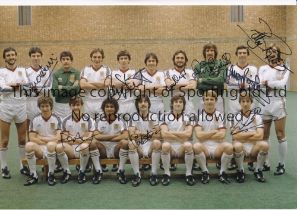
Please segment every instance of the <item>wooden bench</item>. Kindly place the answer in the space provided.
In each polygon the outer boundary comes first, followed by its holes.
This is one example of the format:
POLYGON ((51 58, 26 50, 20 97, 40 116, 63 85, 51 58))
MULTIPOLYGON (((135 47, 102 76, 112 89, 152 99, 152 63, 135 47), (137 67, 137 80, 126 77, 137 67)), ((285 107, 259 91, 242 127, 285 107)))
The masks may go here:
MULTIPOLYGON (((37 159, 36 162, 37 165, 40 165, 44 167, 44 176, 46 179, 48 172, 48 164, 46 159, 37 159)), ((108 165, 119 164, 119 159, 100 159, 101 166, 103 164, 108 165)), ((140 165, 147 164, 151 164, 151 159, 149 158, 140 158, 139 163, 140 165)), ((171 162, 171 164, 185 164, 184 159, 172 159, 171 162)), ((69 159, 69 165, 76 165, 80 164, 80 159, 69 159)), ((211 159, 207 159, 207 164, 214 164, 218 162, 217 160, 211 159)), ((256 162, 256 159, 245 158, 244 162, 256 162)), ((28 165, 27 160, 23 158, 22 162, 24 165, 28 165)), ((130 164, 130 160, 128 159, 126 163, 129 164, 130 164)))

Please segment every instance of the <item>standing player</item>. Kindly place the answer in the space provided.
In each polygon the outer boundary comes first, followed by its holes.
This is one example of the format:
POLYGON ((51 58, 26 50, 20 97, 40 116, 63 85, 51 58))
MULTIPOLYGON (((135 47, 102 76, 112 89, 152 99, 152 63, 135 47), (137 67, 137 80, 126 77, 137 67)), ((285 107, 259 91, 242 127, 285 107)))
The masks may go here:
POLYGON ((261 117, 256 113, 251 110, 252 105, 253 101, 251 95, 247 95, 243 96, 239 95, 239 101, 241 108, 240 112, 241 116, 240 121, 236 116, 234 119, 233 125, 231 129, 231 133, 233 138, 234 156, 238 167, 236 179, 237 182, 242 183, 245 181, 245 177, 243 165, 244 156, 253 158, 257 158, 257 165, 254 174, 258 182, 264 182, 265 180, 262 171, 263 165, 268 152, 269 147, 267 141, 263 141, 263 125, 261 117))
POLYGON ((18 144, 20 160, 20 171, 22 174, 29 175, 29 170, 27 167, 23 166, 21 160, 25 158, 26 128, 27 130, 26 119, 27 119, 26 112, 26 97, 22 93, 22 85, 27 84, 28 80, 26 74, 25 68, 17 67, 16 61, 17 59, 17 51, 13 48, 10 47, 3 50, 3 58, 6 64, 5 68, 0 69, 0 86, 2 91, 4 91, 2 94, 2 100, 0 104, 1 135, 0 144, 0 154, 2 177, 10 180, 11 176, 7 166, 7 156, 9 139, 10 131, 10 124, 14 121, 17 129, 18 139, 18 144))
POLYGON ((92 50, 90 54, 91 62, 92 60, 92 65, 86 67, 82 70, 81 74, 80 87, 85 90, 87 94, 84 100, 84 112, 89 114, 94 120, 96 114, 99 115, 102 102, 107 98, 107 86, 110 84, 105 84, 107 79, 111 74, 111 70, 106 66, 102 64, 104 57, 104 53, 103 49, 97 48, 92 50))
POLYGON ((226 184, 230 183, 227 175, 225 172, 227 168, 228 164, 231 160, 233 156, 233 149, 232 144, 224 141, 226 130, 222 116, 220 112, 216 110, 217 95, 215 91, 209 90, 204 92, 203 100, 204 104, 204 108, 201 113, 198 117, 197 122, 195 129, 195 134, 199 142, 194 144, 193 148, 194 148, 195 157, 202 171, 202 176, 201 181, 204 185, 209 182, 209 174, 208 170, 206 166, 206 158, 217 159, 221 159, 221 166, 219 174, 219 181, 226 184))
POLYGON ((131 114, 136 112, 134 102, 135 98, 133 92, 136 88, 142 82, 139 80, 135 79, 136 74, 135 70, 129 68, 130 60, 131 62, 131 57, 130 53, 126 50, 122 50, 124 51, 120 51, 117 55, 117 60, 119 64, 119 69, 117 70, 112 71, 112 84, 113 98, 117 100, 121 105, 118 112, 120 114, 131 114))
POLYGON ((135 105, 138 113, 134 113, 129 123, 129 134, 131 141, 129 141, 129 158, 131 162, 134 173, 135 174, 132 180, 132 186, 138 186, 140 182, 139 163, 139 157, 138 152, 141 156, 146 157, 152 157, 152 174, 149 180, 151 185, 158 185, 157 168, 159 164, 161 155, 160 151, 161 149, 161 145, 160 138, 161 140, 161 135, 158 118, 158 114, 150 112, 151 103, 148 96, 138 96, 135 101, 135 105), (139 148, 137 142, 140 141, 139 148))
POLYGON ((170 108, 172 112, 165 114, 163 122, 161 126, 161 135, 164 141, 162 144, 162 150, 161 157, 164 169, 164 173, 163 177, 161 181, 164 186, 169 185, 170 181, 170 162, 171 156, 178 158, 184 157, 185 161, 186 169, 186 183, 191 186, 195 184, 195 180, 192 174, 192 169, 194 154, 193 155, 192 138, 192 132, 193 128, 188 117, 184 112, 186 105, 186 101, 184 97, 180 95, 176 95, 171 98, 170 108))
POLYGON ((48 177, 48 185, 53 186, 56 182, 54 177, 54 173, 56 158, 56 149, 57 143, 60 139, 61 121, 59 117, 52 113, 53 106, 53 102, 52 98, 48 97, 39 97, 37 103, 38 106, 41 112, 41 114, 36 115, 32 120, 30 124, 29 132, 29 136, 30 142, 27 142, 25 147, 27 160, 29 165, 30 171, 30 177, 24 185, 27 186, 34 184, 38 182, 38 176, 36 170, 36 158, 41 159, 45 157, 47 158, 49 168, 48 177))
MULTIPOLYGON (((100 149, 100 155, 109 158, 120 158, 119 166, 117 174, 119 182, 122 184, 126 184, 127 180, 124 173, 125 172, 124 168, 128 157, 128 133, 126 125, 124 121, 118 116, 119 104, 114 98, 108 98, 103 101, 102 106, 103 115, 101 115, 100 119, 97 119, 96 124, 95 139, 104 146, 104 150, 102 153, 100 149)), ((116 167, 114 164, 113 169, 114 172, 116 167)))
POLYGON ((54 112, 62 119, 71 114, 71 111, 68 103, 69 103, 70 98, 78 94, 79 92, 79 83, 80 75, 79 71, 78 71, 71 66, 73 61, 73 57, 71 52, 69 51, 63 51, 60 55, 60 60, 62 64, 62 68, 53 73, 52 93, 55 98, 55 101, 54 112))
POLYGON ((195 113, 194 106, 192 100, 193 99, 189 97, 188 92, 190 90, 194 90, 196 87, 196 81, 194 77, 194 73, 192 69, 190 69, 186 68, 186 67, 188 60, 186 53, 182 50, 177 50, 174 54, 172 59, 174 66, 174 68, 167 71, 166 70, 165 80, 166 86, 171 88, 172 91, 173 89, 173 95, 180 94, 181 94, 185 97, 186 101, 185 113, 190 114, 195 113))
POLYGON ((146 67, 141 73, 143 77, 142 86, 142 91, 146 92, 142 94, 148 95, 151 103, 150 111, 153 113, 164 113, 164 105, 162 97, 162 92, 165 88, 166 84, 165 83, 164 73, 157 69, 158 62, 158 58, 156 54, 154 53, 147 53, 144 60, 146 67))
MULTIPOLYGON (((222 97, 224 90, 224 85, 226 78, 227 68, 227 64, 223 61, 217 59, 218 53, 217 46, 213 44, 209 43, 203 47, 203 56, 205 60, 197 64, 194 68, 195 75, 197 80, 197 87, 199 94, 203 96, 205 91, 210 90, 215 90, 218 96, 218 101, 216 104, 216 108, 220 113, 224 113, 224 101, 222 97)), ((203 100, 200 100, 199 107, 200 112, 203 108, 203 100)))
POLYGON ((64 174, 61 183, 63 184, 68 182, 71 173, 69 168, 68 159, 80 158, 80 166, 78 178, 78 183, 81 184, 86 182, 86 177, 85 172, 90 156, 93 163, 95 170, 94 175, 92 179, 93 184, 97 184, 101 181, 102 175, 102 171, 99 159, 100 154, 93 139, 93 133, 95 129, 95 124, 91 117, 85 118, 82 111, 83 107, 83 102, 81 97, 75 96, 70 99, 69 104, 72 111, 72 114, 66 117, 63 121, 62 126, 63 130, 62 137, 62 142, 58 144, 56 149, 58 158, 64 171, 64 174))
POLYGON ((285 133, 286 111, 286 100, 284 96, 278 95, 276 94, 281 92, 278 90, 285 90, 286 86, 289 76, 290 72, 285 65, 280 66, 279 63, 281 59, 281 53, 280 48, 273 44, 267 50, 266 52, 269 65, 264 65, 259 68, 259 76, 261 84, 266 90, 264 96, 266 103, 261 103, 261 108, 263 116, 262 118, 264 123, 264 140, 269 140, 270 132, 272 121, 274 121, 275 129, 278 140, 279 163, 273 175, 281 175, 285 173, 285 158, 287 154, 287 141, 285 133))
POLYGON ((29 51, 29 56, 31 60, 31 66, 28 68, 26 68, 26 72, 29 82, 29 88, 27 98, 27 124, 29 127, 30 123, 30 122, 33 118, 35 116, 40 113, 40 109, 36 109, 37 101, 37 97, 44 92, 51 89, 52 82, 52 78, 51 71, 46 67, 42 67, 41 64, 43 54, 42 50, 38 47, 32 47, 29 51))

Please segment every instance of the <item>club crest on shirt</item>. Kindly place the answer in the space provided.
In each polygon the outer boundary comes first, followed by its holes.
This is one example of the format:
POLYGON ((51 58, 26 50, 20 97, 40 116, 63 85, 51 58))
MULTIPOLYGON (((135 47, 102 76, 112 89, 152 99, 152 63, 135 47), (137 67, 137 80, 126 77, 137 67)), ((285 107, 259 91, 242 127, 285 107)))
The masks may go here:
POLYGON ((160 83, 160 77, 158 75, 156 78, 156 82, 159 83, 160 83))
POLYGON ((50 127, 53 131, 54 130, 56 129, 56 124, 54 123, 50 123, 50 127))
POLYGON ((64 81, 63 80, 60 76, 58 79, 59 84, 60 83, 64 81))
POLYGON ((120 125, 116 123, 115 125, 114 123, 114 130, 119 130, 120 126, 120 125))
POLYGON ((22 77, 23 76, 22 71, 18 71, 17 73, 19 77, 22 77))
POLYGON ((73 74, 72 73, 69 77, 69 81, 73 83, 75 80, 75 75, 73 74))

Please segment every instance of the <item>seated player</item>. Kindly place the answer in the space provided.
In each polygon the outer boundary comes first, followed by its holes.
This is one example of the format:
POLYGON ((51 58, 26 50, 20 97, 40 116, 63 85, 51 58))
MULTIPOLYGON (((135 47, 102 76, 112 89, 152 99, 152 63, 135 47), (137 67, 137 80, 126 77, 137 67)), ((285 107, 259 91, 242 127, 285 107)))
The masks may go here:
POLYGON ((118 171, 117 173, 118 179, 121 184, 126 184, 127 180, 124 172, 125 172, 124 168, 128 157, 128 132, 127 127, 124 121, 118 117, 119 104, 114 98, 108 98, 103 101, 101 108, 104 114, 99 117, 101 118, 96 121, 95 139, 99 142, 104 146, 102 153, 100 152, 101 156, 109 158, 120 158, 118 171))
POLYGON ((93 163, 95 171, 92 180, 93 184, 99 184, 102 178, 102 171, 99 160, 100 153, 96 146, 92 136, 95 129, 95 123, 91 117, 85 118, 82 113, 83 103, 82 98, 76 96, 70 99, 69 104, 72 111, 72 114, 67 117, 63 120, 62 127, 63 131, 62 136, 62 142, 58 144, 56 149, 58 158, 64 171, 64 175, 61 181, 63 184, 68 182, 71 173, 69 168, 68 159, 76 158, 80 157, 80 168, 78 178, 78 183, 81 184, 86 182, 86 177, 85 173, 86 167, 90 157, 93 163))
POLYGON ((30 176, 27 181, 24 185, 27 186, 34 184, 38 182, 38 176, 36 170, 36 158, 40 159, 47 158, 49 168, 48 177, 48 184, 51 186, 55 184, 54 172, 56 159, 56 146, 58 141, 60 140, 61 122, 60 118, 56 115, 52 113, 53 105, 53 99, 50 97, 39 97, 37 103, 37 104, 41 112, 41 114, 36 115, 32 120, 30 124, 29 133, 29 137, 30 141, 26 143, 25 148, 26 156, 30 170, 30 176))
POLYGON ((141 180, 139 170, 139 157, 138 153, 144 157, 152 157, 152 174, 149 180, 151 185, 158 185, 157 168, 159 164, 161 155, 160 151, 161 149, 160 134, 160 130, 158 118, 158 115, 150 112, 151 103, 148 96, 138 96, 135 101, 135 105, 137 113, 133 114, 133 119, 130 120, 129 125, 129 134, 131 141, 129 141, 129 158, 135 175, 132 180, 132 186, 138 186, 141 180))
POLYGON ((219 175, 219 181, 227 184, 231 182, 225 172, 229 163, 233 156, 233 149, 232 144, 224 141, 226 130, 224 123, 223 117, 220 112, 216 111, 217 95, 215 91, 209 90, 205 92, 203 97, 204 107, 201 114, 198 116, 197 123, 194 130, 198 141, 193 147, 196 159, 202 171, 202 176, 201 181, 204 185, 209 182, 209 174, 208 170, 206 166, 206 158, 217 159, 221 159, 221 165, 219 175))
POLYGON ((171 112, 164 115, 163 121, 161 125, 161 134, 163 138, 161 157, 164 169, 164 173, 163 177, 161 181, 164 186, 170 185, 170 161, 171 157, 180 158, 184 157, 185 161, 186 169, 186 183, 191 186, 195 184, 195 180, 192 174, 192 169, 194 154, 193 156, 192 137, 192 132, 193 128, 187 115, 183 114, 186 106, 186 102, 184 97, 180 95, 176 95, 171 98, 171 104, 170 106, 171 112))
POLYGON ((249 94, 245 96, 239 96, 239 101, 241 108, 241 118, 235 117, 232 127, 232 131, 234 152, 236 162, 238 166, 238 169, 236 177, 236 181, 240 183, 244 183, 245 179, 243 164, 244 156, 253 158, 257 158, 257 162, 256 169, 254 174, 258 182, 265 182, 265 180, 262 171, 263 165, 265 161, 268 152, 269 146, 267 141, 263 141, 263 132, 264 134, 262 119, 258 114, 251 110, 253 99, 249 94))

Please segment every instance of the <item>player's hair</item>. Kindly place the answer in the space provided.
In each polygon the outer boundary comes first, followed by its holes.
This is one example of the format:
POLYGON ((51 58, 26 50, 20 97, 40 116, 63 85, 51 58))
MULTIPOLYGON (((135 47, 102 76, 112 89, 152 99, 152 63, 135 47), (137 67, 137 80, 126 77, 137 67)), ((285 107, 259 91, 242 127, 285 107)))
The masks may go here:
POLYGON ((51 108, 52 111, 53 107, 53 99, 51 97, 47 96, 42 96, 38 98, 37 102, 37 106, 40 108, 42 104, 49 104, 51 108))
POLYGON ((102 103, 101 108, 104 113, 106 112, 104 110, 106 105, 108 104, 112 104, 115 108, 115 113, 116 115, 119 109, 119 105, 117 100, 113 98, 108 97, 108 98, 105 99, 102 103))
POLYGON ((62 51, 60 54, 60 61, 61 61, 63 57, 70 57, 71 61, 73 61, 73 56, 71 52, 69 51, 62 51))
POLYGON ((278 61, 282 60, 281 55, 280 47, 275 44, 276 43, 271 43, 267 49, 266 51, 273 50, 273 48, 276 48, 277 52, 277 59, 278 61))
POLYGON ((244 99, 249 98, 252 104, 253 102, 253 96, 250 94, 246 94, 246 91, 245 94, 241 94, 240 92, 239 97, 239 103, 244 99))
POLYGON ((127 50, 123 50, 119 52, 118 51, 117 58, 118 62, 120 58, 122 56, 127 56, 130 61, 131 59, 131 55, 127 50))
POLYGON ((176 55, 179 55, 177 54, 182 53, 183 54, 185 58, 185 62, 187 63, 188 62, 188 58, 185 51, 181 50, 177 50, 173 55, 172 60, 174 63, 176 55))
POLYGON ((3 51, 3 59, 5 59, 6 53, 10 51, 14 51, 15 53, 15 55, 17 55, 17 51, 13 48, 12 47, 7 47, 9 48, 5 48, 3 51))
POLYGON ((43 55, 43 54, 42 50, 38 47, 31 47, 29 51, 29 56, 30 58, 32 54, 36 53, 40 53, 42 57, 43 55))
POLYGON ((90 54, 91 59, 93 55, 94 54, 99 52, 102 56, 102 59, 106 58, 105 57, 103 49, 99 48, 95 48, 97 49, 93 49, 90 54))
POLYGON ((170 110, 173 111, 173 103, 178 100, 181 99, 183 102, 183 108, 182 112, 184 112, 186 104, 186 101, 184 96, 180 94, 173 96, 170 101, 170 110))
POLYGON ((204 45, 203 50, 203 55, 205 60, 206 58, 206 50, 209 49, 213 49, 215 53, 214 58, 215 59, 217 59, 218 52, 217 47, 216 45, 212 43, 207 43, 209 44, 204 45))
POLYGON ((69 106, 74 105, 77 103, 80 103, 82 106, 84 103, 81 97, 79 96, 74 96, 70 98, 69 102, 69 106))
POLYGON ((145 56, 144 63, 147 64, 147 60, 150 58, 151 58, 155 59, 157 64, 158 64, 158 58, 156 54, 151 52, 149 54, 148 52, 145 56))
POLYGON ((135 101, 135 106, 137 110, 138 114, 139 112, 139 103, 144 99, 147 103, 148 101, 148 109, 150 109, 151 105, 151 103, 149 97, 146 95, 141 95, 137 96, 137 97, 135 101))
POLYGON ((203 100, 204 102, 204 98, 207 97, 214 97, 215 99, 215 101, 217 101, 217 97, 218 97, 216 92, 213 90, 206 90, 208 91, 204 91, 203 98, 203 100))
POLYGON ((250 55, 249 50, 249 48, 247 46, 241 45, 237 47, 235 53, 236 57, 238 55, 238 51, 242 49, 246 49, 247 53, 247 55, 250 55))

